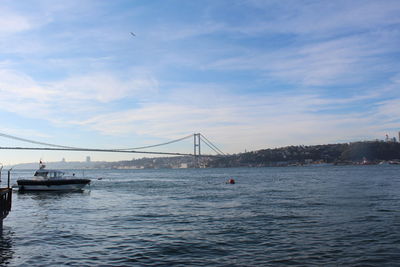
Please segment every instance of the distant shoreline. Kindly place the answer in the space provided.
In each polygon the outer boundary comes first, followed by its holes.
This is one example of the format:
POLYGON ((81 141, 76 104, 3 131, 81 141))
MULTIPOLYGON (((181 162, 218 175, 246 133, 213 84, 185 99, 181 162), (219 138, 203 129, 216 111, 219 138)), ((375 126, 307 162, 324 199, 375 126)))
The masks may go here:
MULTIPOLYGON (((216 157, 201 156, 196 162, 193 156, 160 157, 150 158, 144 158, 125 161, 108 162, 104 161, 68 162, 64 161, 58 162, 46 162, 48 168, 65 169, 175 169, 198 168, 218 168, 241 167, 282 167, 295 166, 352 165, 368 165, 387 164, 400 165, 400 142, 371 141, 349 143, 306 146, 291 146, 272 149, 267 149, 216 157)), ((38 169, 38 163, 23 163, 4 167, 4 169, 8 169, 12 167, 15 169, 38 169)))

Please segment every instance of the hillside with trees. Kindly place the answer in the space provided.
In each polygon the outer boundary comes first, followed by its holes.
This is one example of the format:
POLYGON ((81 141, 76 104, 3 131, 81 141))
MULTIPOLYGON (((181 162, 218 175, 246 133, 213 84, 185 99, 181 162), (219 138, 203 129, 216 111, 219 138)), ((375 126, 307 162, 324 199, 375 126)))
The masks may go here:
MULTIPOLYGON (((357 164, 377 164, 383 162, 400 163, 400 142, 370 141, 364 142, 360 142, 306 146, 292 146, 270 149, 265 149, 244 153, 221 156, 200 157, 197 164, 192 156, 163 157, 134 159, 125 161, 109 162, 48 162, 48 167, 64 169, 149 169, 172 168, 185 168, 204 167, 208 168, 227 167, 257 167, 294 166, 316 164, 334 164, 338 165, 357 164)), ((37 167, 37 163, 29 163, 27 164, 19 164, 12 167, 16 168, 33 169, 37 167)))
MULTIPOLYGON (((244 153, 223 156, 207 157, 201 157, 199 160, 199 166, 208 168, 227 167, 251 167, 284 166, 293 166, 313 164, 323 164, 327 163, 340 165, 353 164, 377 164, 381 162, 390 161, 398 162, 400 158, 400 143, 396 142, 369 141, 359 142, 337 144, 332 144, 308 146, 292 146, 270 149, 265 149, 244 153)), ((144 158, 110 163, 102 163, 98 168, 138 169, 155 168, 194 168, 194 157, 186 156, 183 157, 144 158)))
POLYGON ((271 149, 265 149, 251 152, 243 153, 216 158, 208 161, 207 167, 220 167, 259 166, 285 166, 323 163, 344 164, 353 164, 378 163, 384 161, 395 161, 400 159, 400 143, 396 142, 368 141, 370 142, 359 142, 339 144, 333 144, 309 146, 293 146, 271 149))

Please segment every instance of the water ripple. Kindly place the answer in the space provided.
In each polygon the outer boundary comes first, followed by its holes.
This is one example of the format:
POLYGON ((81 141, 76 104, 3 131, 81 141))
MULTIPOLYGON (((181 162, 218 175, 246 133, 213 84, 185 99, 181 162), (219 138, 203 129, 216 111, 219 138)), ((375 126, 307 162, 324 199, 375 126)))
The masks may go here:
POLYGON ((105 178, 94 181, 90 192, 76 194, 14 194, 13 210, 5 221, 5 228, 0 239, 0 265, 15 266, 64 266, 278 266, 282 265, 305 266, 400 266, 400 179, 398 175, 398 166, 377 166, 366 169, 361 166, 319 168, 255 168, 183 170, 87 171, 88 176, 105 178), (236 185, 225 185, 226 177, 235 177, 236 185))

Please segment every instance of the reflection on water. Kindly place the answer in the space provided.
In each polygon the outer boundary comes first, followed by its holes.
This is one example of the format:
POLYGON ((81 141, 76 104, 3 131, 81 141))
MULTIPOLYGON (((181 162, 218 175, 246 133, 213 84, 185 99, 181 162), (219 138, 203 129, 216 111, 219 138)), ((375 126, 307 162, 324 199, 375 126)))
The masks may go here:
POLYGON ((74 195, 80 195, 84 194, 86 195, 90 195, 90 190, 82 190, 80 191, 76 191, 70 192, 64 191, 66 192, 60 191, 16 191, 14 192, 18 194, 18 198, 22 199, 26 198, 39 199, 37 200, 44 199, 57 199, 68 198, 74 195))
POLYGON ((3 231, 0 230, 0 265, 4 265, 9 263, 12 258, 14 254, 13 247, 13 241, 12 236, 13 238, 13 232, 7 228, 10 228, 8 227, 4 227, 3 231))

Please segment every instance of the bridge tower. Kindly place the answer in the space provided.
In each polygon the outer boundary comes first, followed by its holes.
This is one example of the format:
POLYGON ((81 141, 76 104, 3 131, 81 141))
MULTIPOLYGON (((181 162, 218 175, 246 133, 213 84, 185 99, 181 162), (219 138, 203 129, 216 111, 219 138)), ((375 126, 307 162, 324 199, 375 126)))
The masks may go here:
POLYGON ((202 134, 198 133, 193 135, 194 137, 194 167, 197 168, 199 167, 199 160, 201 153, 200 136, 202 134))

